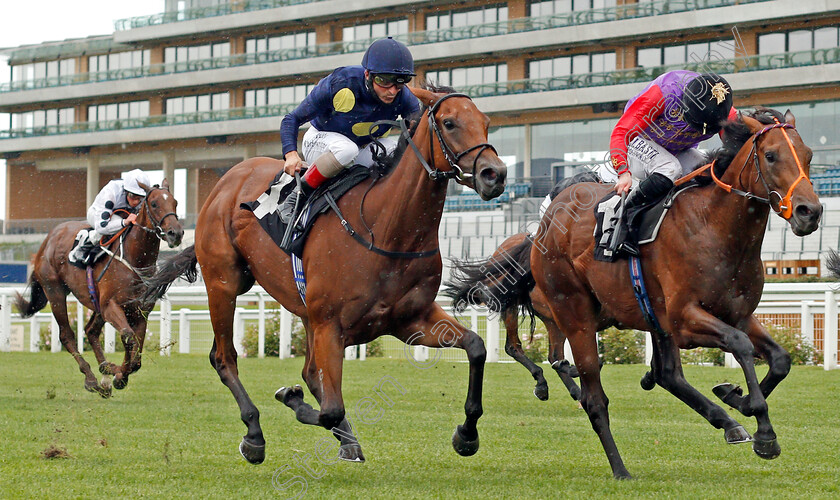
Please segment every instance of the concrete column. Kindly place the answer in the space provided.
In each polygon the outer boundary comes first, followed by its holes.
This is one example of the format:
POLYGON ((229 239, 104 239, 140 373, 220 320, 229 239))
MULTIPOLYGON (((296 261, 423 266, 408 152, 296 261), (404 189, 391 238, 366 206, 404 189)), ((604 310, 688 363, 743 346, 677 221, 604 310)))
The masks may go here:
POLYGON ((265 316, 266 312, 265 307, 265 298, 264 294, 257 292, 258 300, 258 308, 259 312, 258 321, 258 357, 262 358, 265 357, 265 338, 266 334, 265 321, 265 316))
POLYGON ((99 165, 99 157, 95 156, 89 156, 87 164, 87 174, 86 197, 86 208, 92 205, 94 200, 100 189, 99 184, 99 176, 100 172, 99 165))
POLYGON ((291 357, 291 343, 293 319, 291 312, 281 307, 280 345, 279 343, 279 359, 286 359, 291 357))
POLYGON ((160 355, 165 356, 169 356, 171 353, 171 328, 172 324, 171 317, 171 303, 168 299, 164 298, 160 300, 160 355))
POLYGON ((511 19, 518 18, 527 17, 528 13, 528 2, 525 0, 512 0, 508 2, 508 18, 511 19))
POLYGON ((109 323, 106 323, 104 329, 104 344, 103 348, 105 353, 114 353, 115 351, 116 335, 114 326, 109 323))
POLYGON ((838 367, 837 361, 838 323, 838 312, 837 301, 833 289, 825 292, 824 344, 824 370, 830 370, 838 367))
POLYGON ((11 295, 3 293, 0 297, 0 352, 7 352, 11 351, 11 295))
POLYGON ((499 316, 495 314, 489 313, 486 322, 486 362, 491 362, 495 363, 499 361, 499 343, 500 331, 499 316))
POLYGON ((190 325, 187 313, 189 312, 189 309, 183 308, 179 310, 179 352, 187 355, 190 351, 190 325))
POLYGON ((524 124, 524 147, 523 170, 520 176, 524 179, 531 178, 531 158, 532 154, 531 139, 531 124, 524 124))
POLYGON ((187 171, 187 175, 186 198, 185 202, 187 218, 190 225, 194 224, 195 220, 201 208, 199 201, 199 168, 189 168, 187 171))
POLYGON ((166 151, 163 155, 163 159, 162 166, 164 177, 168 182, 170 187, 170 191, 175 192, 175 166, 176 162, 175 157, 175 151, 166 151))

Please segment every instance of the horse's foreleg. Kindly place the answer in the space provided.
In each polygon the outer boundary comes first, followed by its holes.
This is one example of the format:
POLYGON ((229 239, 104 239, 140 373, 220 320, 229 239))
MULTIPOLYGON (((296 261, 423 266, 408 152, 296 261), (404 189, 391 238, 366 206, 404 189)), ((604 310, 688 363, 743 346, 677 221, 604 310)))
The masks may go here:
POLYGON ((483 340, 475 333, 465 328, 436 304, 433 304, 427 315, 423 318, 411 323, 401 332, 396 335, 406 343, 431 347, 457 347, 465 350, 469 363, 469 383, 465 407, 466 418, 463 425, 458 425, 453 436, 453 446, 459 455, 468 456, 475 454, 479 447, 479 437, 477 429, 477 421, 483 415, 482 398, 484 365, 486 358, 486 351, 483 340))
POLYGON ((539 399, 544 401, 548 399, 549 395, 549 390, 548 385, 543 374, 543 370, 525 355, 518 334, 518 319, 517 308, 513 307, 503 311, 503 318, 506 331, 506 335, 505 352, 515 360, 524 366, 529 371, 536 382, 534 390, 534 395, 539 399))
POLYGON ((769 370, 765 377, 760 384, 762 393, 766 399, 776 387, 788 374, 791 368, 791 358, 789 353, 777 343, 771 337, 764 326, 760 323, 754 315, 751 315, 749 319, 745 330, 757 352, 768 362, 769 370))
POLYGON ((130 372, 129 368, 138 352, 139 342, 135 335, 135 333, 129 323, 124 310, 122 306, 112 299, 101 305, 101 313, 104 320, 113 325, 116 330, 119 334, 125 349, 125 354, 122 366, 111 368, 114 377, 113 384, 116 389, 124 389, 127 385, 130 372))
POLYGON ((548 335, 549 349, 548 361, 556 372, 574 400, 579 401, 581 393, 580 389, 574 380, 574 377, 579 375, 576 367, 565 360, 564 347, 566 338, 551 318, 541 318, 546 327, 548 335))
POLYGON ((79 352, 76 340, 76 336, 70 326, 66 305, 66 298, 63 294, 55 293, 48 293, 48 299, 51 305, 53 314, 59 326, 59 337, 62 344, 65 348, 73 357, 79 366, 80 371, 84 374, 85 378, 84 386, 87 391, 92 392, 96 392, 104 398, 111 396, 111 390, 102 387, 98 382, 88 363, 79 352))
MULTIPOLYGON (((275 398, 293 410, 298 421, 305 424, 320 426, 319 412, 303 400, 304 394, 301 386, 297 385, 292 387, 282 387, 275 392, 275 398)), ((348 420, 344 418, 339 425, 331 430, 340 443, 338 455, 340 459, 353 462, 364 462, 365 460, 360 444, 353 432, 348 420)), ((318 370, 312 355, 313 350, 310 344, 312 335, 307 327, 307 335, 308 347, 302 375, 310 391, 320 404, 322 396, 322 387, 317 374, 318 370)))
MULTIPOLYGON (((691 339, 693 344, 708 347, 717 347, 733 354, 741 366, 744 373, 749 393, 738 409, 745 416, 755 416, 758 426, 753 438, 753 449, 760 457, 768 459, 776 458, 781 452, 775 433, 769 419, 768 406, 755 372, 754 359, 755 352, 749 337, 743 332, 725 323, 699 307, 692 307, 687 312, 681 334, 691 339)), ((728 404, 728 396, 733 392, 739 392, 728 384, 724 384, 715 388, 714 393, 728 404)))
MULTIPOLYGON (((210 362, 217 372, 222 382, 232 393, 239 407, 241 419, 249 429, 239 445, 239 451, 247 461, 253 464, 263 463, 265 456, 265 442, 259 421, 259 412, 244 388, 238 376, 237 355, 233 342, 233 329, 236 293, 229 288, 230 282, 225 286, 206 281, 209 308, 214 335, 214 341, 210 356, 210 362)), ((205 276, 214 276, 209 271, 205 276)))
POLYGON ((687 382, 682 369, 679 350, 670 336, 652 333, 652 339, 654 343, 654 354, 650 369, 643 380, 643 388, 647 388, 645 381, 649 379, 651 383, 657 383, 667 391, 675 396, 706 419, 713 427, 724 430, 725 440, 730 444, 736 444, 750 441, 750 436, 746 430, 724 410, 701 393, 687 382))

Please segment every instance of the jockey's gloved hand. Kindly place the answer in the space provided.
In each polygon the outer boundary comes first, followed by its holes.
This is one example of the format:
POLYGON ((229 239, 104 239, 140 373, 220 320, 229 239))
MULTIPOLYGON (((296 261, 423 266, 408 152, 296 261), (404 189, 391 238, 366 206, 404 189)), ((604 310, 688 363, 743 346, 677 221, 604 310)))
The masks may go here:
POLYGON ((122 224, 124 227, 135 223, 137 216, 137 215, 132 213, 128 215, 124 220, 123 218, 122 224))

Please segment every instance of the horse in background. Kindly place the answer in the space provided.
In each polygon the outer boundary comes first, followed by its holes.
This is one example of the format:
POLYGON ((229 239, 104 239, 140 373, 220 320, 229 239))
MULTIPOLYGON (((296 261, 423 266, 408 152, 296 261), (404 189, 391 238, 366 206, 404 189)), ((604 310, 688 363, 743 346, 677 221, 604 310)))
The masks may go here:
POLYGON ((290 257, 278 247, 251 212, 240 206, 259 197, 283 169, 284 162, 269 158, 251 158, 231 168, 214 187, 198 217, 194 245, 167 262, 151 281, 161 295, 170 283, 199 264, 207 291, 214 338, 209 361, 234 396, 248 430, 239 447, 240 454, 251 463, 261 463, 265 456, 265 441, 259 421, 259 412, 240 381, 233 338, 235 299, 257 282, 285 308, 301 318, 307 333, 306 357, 302 375, 320 410, 304 402, 302 387, 281 387, 274 396, 294 411, 299 422, 327 428, 340 440, 339 457, 347 461, 364 462, 362 451, 345 416, 345 406, 341 390, 344 348, 371 341, 388 333, 411 345, 464 348, 470 364, 464 424, 457 426, 452 440, 455 451, 464 456, 473 455, 479 447, 477 421, 483 412, 481 400, 486 349, 480 337, 460 324, 435 302, 442 271, 438 234, 449 178, 472 188, 485 200, 499 196, 505 187, 506 167, 487 140, 489 120, 466 95, 411 88, 424 106, 425 117, 420 119, 412 136, 402 136, 392 169, 378 180, 357 185, 336 201, 344 220, 329 212, 315 220, 301 257, 306 279, 305 304, 296 285, 290 257), (366 228, 363 234, 345 228, 366 228))
POLYGON ((168 183, 165 179, 160 187, 140 184, 146 194, 134 224, 126 227, 120 238, 113 238, 109 252, 122 257, 101 259, 92 266, 92 275, 98 278, 98 297, 96 304, 89 290, 86 271, 69 263, 69 254, 79 231, 90 227, 86 222, 76 221, 61 223, 50 231, 33 259, 33 271, 28 280, 28 299, 18 293, 15 302, 22 318, 28 318, 49 304, 59 327, 59 337, 62 344, 76 361, 85 378, 84 388, 106 398, 112 395, 108 377, 113 375, 113 388, 122 389, 127 385, 129 375, 139 370, 148 314, 155 302, 141 304, 136 297, 144 291, 142 272, 155 267, 161 241, 165 241, 170 248, 180 245, 184 230, 176 214, 177 201, 170 191, 168 183), (85 333, 99 365, 99 370, 104 376, 102 385, 98 382, 89 364, 79 352, 75 335, 69 323, 66 297, 71 292, 83 305, 94 312, 85 326, 85 333), (125 357, 120 367, 106 360, 99 338, 106 321, 115 327, 125 347, 125 357))
MULTIPOLYGON (((483 292, 493 285, 494 276, 488 274, 488 270, 494 270, 501 262, 519 263, 513 266, 518 274, 523 275, 528 264, 518 262, 523 255, 514 256, 509 253, 514 248, 520 247, 529 234, 521 232, 506 239, 487 261, 471 262, 464 260, 452 260, 452 278, 444 285, 443 294, 451 298, 455 310, 463 310, 467 305, 480 306, 487 306, 490 311, 500 314, 506 329, 505 352, 529 371, 536 382, 533 394, 539 399, 545 401, 549 396, 549 388, 541 367, 525 355, 519 335, 519 321, 520 311, 531 318, 531 340, 534 333, 534 317, 538 318, 545 324, 548 340, 548 361, 567 389, 573 400, 579 400, 580 390, 573 378, 578 376, 577 369, 565 359, 564 348, 566 338, 555 323, 545 296, 540 289, 534 287, 532 282, 527 285, 531 288, 528 301, 521 303, 515 297, 504 303, 499 302, 493 296, 483 292)), ((524 253, 524 259, 529 260, 531 255, 524 253)), ((509 277, 502 280, 509 281, 509 277)))
MULTIPOLYGON (((725 440, 730 444, 752 441, 755 454, 769 460, 782 452, 769 418, 766 399, 790 371, 790 355, 772 339, 753 313, 761 297, 764 280, 760 251, 771 209, 787 221, 798 237, 816 231, 823 209, 808 177, 812 153, 796 131, 794 115, 764 108, 725 125, 723 148, 715 153, 708 176, 698 177, 698 186, 684 190, 674 201, 655 241, 641 247, 642 273, 659 330, 651 325, 636 301, 627 261, 605 262, 594 261, 595 204, 613 190, 611 186, 583 183, 570 186, 554 199, 533 239, 527 239, 509 253, 527 252, 530 256, 527 276, 488 291, 496 300, 529 302, 531 279, 545 295, 556 323, 568 338, 580 376, 581 402, 601 442, 615 478, 630 478, 610 430, 607 397, 601 384, 595 332, 611 326, 654 331, 652 368, 641 380, 646 391, 658 384, 707 419, 716 428, 724 430, 725 440), (710 346, 732 353, 744 371, 748 393, 731 384, 718 384, 713 393, 745 416, 755 416, 759 427, 752 437, 735 419, 689 384, 683 374, 678 350, 710 346), (766 359, 770 369, 760 383, 754 369, 754 357, 766 359)), ((500 283, 514 271, 509 267, 499 270, 493 283, 500 283)))

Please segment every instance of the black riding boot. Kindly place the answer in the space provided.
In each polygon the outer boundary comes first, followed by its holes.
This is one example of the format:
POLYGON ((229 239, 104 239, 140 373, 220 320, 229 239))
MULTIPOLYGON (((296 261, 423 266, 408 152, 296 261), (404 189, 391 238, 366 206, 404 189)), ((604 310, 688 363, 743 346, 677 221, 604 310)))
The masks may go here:
POLYGON ((624 210, 624 217, 622 222, 625 226, 626 235, 624 242, 620 245, 619 250, 630 256, 639 256, 638 239, 638 225, 635 220, 637 215, 644 209, 656 203, 673 188, 673 181, 663 174, 655 173, 640 182, 636 189, 631 192, 625 201, 624 210))
POLYGON ((279 214, 282 221, 287 225, 293 220, 296 215, 295 211, 304 205, 308 198, 314 190, 306 181, 305 179, 301 179, 300 188, 292 191, 279 208, 279 214))

